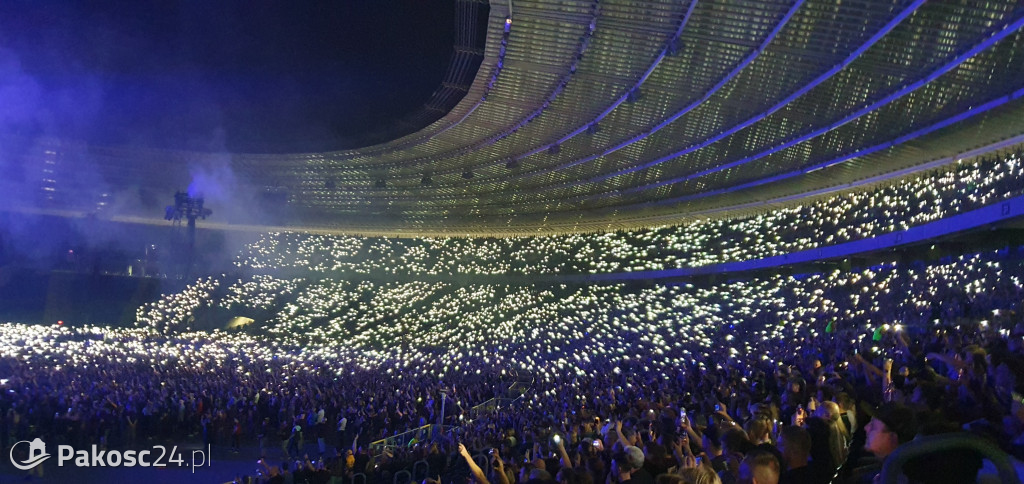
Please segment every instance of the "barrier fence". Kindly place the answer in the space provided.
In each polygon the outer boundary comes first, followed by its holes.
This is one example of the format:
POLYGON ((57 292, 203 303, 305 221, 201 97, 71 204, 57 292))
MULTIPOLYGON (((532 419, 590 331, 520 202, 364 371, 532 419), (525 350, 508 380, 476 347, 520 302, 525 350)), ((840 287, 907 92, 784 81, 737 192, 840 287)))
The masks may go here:
POLYGON ((432 424, 423 426, 373 442, 369 443, 369 451, 372 456, 378 456, 385 453, 388 450, 392 450, 398 448, 408 447, 421 442, 434 442, 442 439, 454 437, 460 431, 460 427, 451 425, 442 425, 432 424))

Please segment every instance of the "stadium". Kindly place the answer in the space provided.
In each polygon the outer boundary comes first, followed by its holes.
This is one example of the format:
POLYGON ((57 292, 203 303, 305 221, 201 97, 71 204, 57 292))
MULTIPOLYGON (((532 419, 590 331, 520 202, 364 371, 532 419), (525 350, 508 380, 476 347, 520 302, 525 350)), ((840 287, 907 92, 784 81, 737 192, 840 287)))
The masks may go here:
POLYGON ((1015 1, 449 0, 314 4, 143 2, 133 5, 13 2, 0 8, 0 218, 0 407, 0 481, 71 482, 611 484, 1022 482, 1024 455, 1024 6, 1015 1))

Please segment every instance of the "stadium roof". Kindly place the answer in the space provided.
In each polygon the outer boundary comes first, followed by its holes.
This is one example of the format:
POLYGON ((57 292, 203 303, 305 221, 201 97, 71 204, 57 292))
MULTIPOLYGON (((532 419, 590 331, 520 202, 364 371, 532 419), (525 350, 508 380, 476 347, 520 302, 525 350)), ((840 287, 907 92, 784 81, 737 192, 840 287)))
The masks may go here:
MULTIPOLYGON (((96 146, 56 139, 5 138, 7 157, 16 156, 25 176, 5 185, 22 205, 49 212, 83 213, 160 223, 164 205, 176 189, 191 185, 204 193, 214 214, 208 224, 291 228, 331 232, 401 235, 511 235, 607 230, 673 223, 857 182, 912 167, 1020 142, 1024 129, 1024 9, 1016 0, 967 2, 795 0, 711 1, 517 0, 490 3, 484 51, 474 50, 461 27, 449 75, 427 107, 441 117, 413 133, 385 143, 347 151, 283 154, 213 153, 96 146), (459 83, 476 58, 480 67, 459 83)), ((481 11, 480 3, 457 1, 458 16, 481 11)))

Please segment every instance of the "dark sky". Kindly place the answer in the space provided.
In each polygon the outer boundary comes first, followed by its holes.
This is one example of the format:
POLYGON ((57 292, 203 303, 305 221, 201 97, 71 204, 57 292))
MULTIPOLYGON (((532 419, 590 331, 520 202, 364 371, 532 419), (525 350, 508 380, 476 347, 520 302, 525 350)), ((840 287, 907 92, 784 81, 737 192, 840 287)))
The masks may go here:
POLYGON ((156 0, 104 1, 77 0, 5 0, 0 3, 0 104, 8 107, 0 117, 0 131, 81 139, 95 144, 238 152, 302 152, 357 147, 370 135, 420 107, 444 78, 454 40, 454 0, 366 0, 312 1, 156 0))

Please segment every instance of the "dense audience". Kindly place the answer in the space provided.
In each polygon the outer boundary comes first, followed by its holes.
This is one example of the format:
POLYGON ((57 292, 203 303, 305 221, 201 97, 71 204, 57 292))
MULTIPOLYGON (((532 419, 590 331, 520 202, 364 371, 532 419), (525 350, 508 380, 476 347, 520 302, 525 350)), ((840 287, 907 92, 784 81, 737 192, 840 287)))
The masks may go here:
MULTIPOLYGON (((1024 247, 936 260, 807 274, 748 277, 718 283, 594 284, 485 283, 494 278, 394 277, 613 272, 688 267, 759 258, 875 236, 916 226, 1023 194, 1021 153, 968 162, 868 192, 839 195, 753 217, 619 233, 509 239, 397 239, 276 234, 264 236, 237 259, 239 274, 206 277, 137 309, 135 327, 0 325, 0 447, 41 435, 49 442, 127 449, 151 441, 193 439, 259 455, 258 468, 241 482, 367 482, 588 483, 874 482, 887 456, 920 435, 966 432, 982 436, 1019 459, 1024 459, 1024 284, 1024 247), (235 317, 253 323, 210 330, 213 324, 235 317)), ((911 461, 904 469, 906 482, 971 482, 993 470, 977 454, 949 451, 911 461)))
MULTIPOLYGON (((255 449, 262 458, 252 478, 266 482, 389 481, 402 470, 401 479, 502 483, 527 482, 830 482, 871 482, 885 457, 917 435, 959 431, 965 424, 1019 458, 1024 457, 1024 409, 1020 397, 1024 367, 1021 250, 1006 249, 925 264, 883 265, 858 271, 757 278, 716 284, 551 286, 364 281, 261 276, 207 278, 141 309, 138 329, 0 324, 0 373, 7 391, 0 393, 0 446, 40 435, 48 441, 125 448, 153 439, 200 439, 213 445, 255 449), (371 452, 369 442, 438 421, 458 428, 371 452), (261 315, 257 322, 243 329, 198 332, 190 327, 217 313, 261 315), (497 397, 517 398, 514 404, 477 412, 472 407, 497 397), (531 383, 515 395, 508 388, 527 374, 531 383)), ((911 482, 939 482, 929 471, 950 478, 977 474, 981 459, 965 453, 960 458, 917 461, 905 470, 911 482)))
POLYGON ((279 233, 265 235, 235 262, 238 266, 256 269, 294 268, 323 273, 443 275, 452 274, 491 274, 594 273, 685 268, 768 257, 882 235, 916 226, 1024 194, 1024 166, 1020 152, 962 162, 951 167, 867 191, 843 194, 746 218, 701 221, 686 225, 614 233, 501 239, 489 238, 400 239, 279 233))

